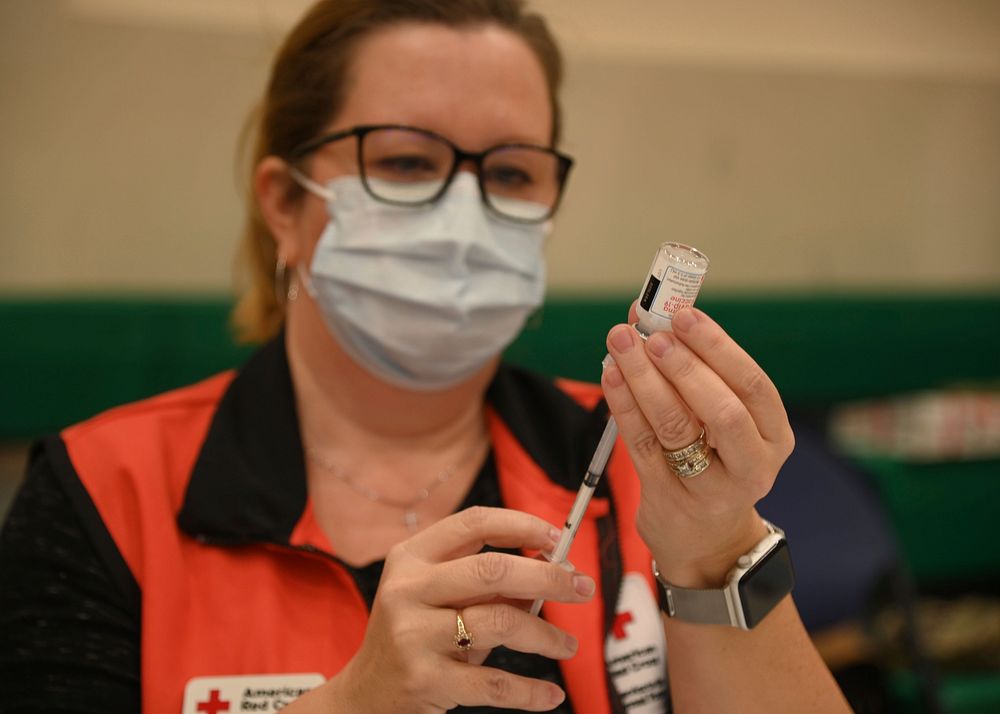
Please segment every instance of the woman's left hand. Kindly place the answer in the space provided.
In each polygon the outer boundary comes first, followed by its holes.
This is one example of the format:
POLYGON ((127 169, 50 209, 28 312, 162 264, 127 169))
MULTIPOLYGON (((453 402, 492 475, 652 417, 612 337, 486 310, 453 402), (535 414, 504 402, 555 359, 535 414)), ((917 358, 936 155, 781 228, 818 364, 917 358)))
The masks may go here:
MULTIPOLYGON (((791 452, 795 442, 780 395, 763 370, 706 314, 692 307, 679 311, 673 319, 673 332, 656 332, 644 343, 632 326, 618 325, 609 332, 608 349, 617 364, 606 368, 601 381, 606 398, 639 475, 642 490, 636 525, 666 579, 678 585, 689 587, 719 587, 729 569, 767 533, 753 506, 769 491, 780 468, 791 452), (711 452, 711 466, 692 478, 681 478, 670 469, 663 453, 684 448, 696 440, 704 427, 711 452)), ((629 316, 635 322, 635 305, 629 316)))

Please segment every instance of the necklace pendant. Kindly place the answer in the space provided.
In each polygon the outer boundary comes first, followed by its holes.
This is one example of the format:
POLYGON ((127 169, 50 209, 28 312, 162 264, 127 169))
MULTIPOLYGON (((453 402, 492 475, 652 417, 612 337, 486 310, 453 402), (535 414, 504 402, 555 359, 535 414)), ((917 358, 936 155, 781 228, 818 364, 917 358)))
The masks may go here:
POLYGON ((418 516, 416 512, 412 510, 408 510, 404 512, 403 521, 410 533, 415 533, 418 529, 418 516))

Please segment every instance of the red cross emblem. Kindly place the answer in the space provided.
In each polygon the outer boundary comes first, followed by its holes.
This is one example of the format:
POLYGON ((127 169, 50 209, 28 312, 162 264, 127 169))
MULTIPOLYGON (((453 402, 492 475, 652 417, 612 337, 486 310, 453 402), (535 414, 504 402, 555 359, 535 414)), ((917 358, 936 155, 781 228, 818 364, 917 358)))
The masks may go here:
POLYGON ((217 714, 220 712, 229 711, 230 707, 230 702, 226 701, 220 699, 220 690, 214 689, 210 691, 209 700, 205 702, 201 702, 196 705, 199 712, 207 712, 207 714, 217 714))
POLYGON ((625 625, 633 622, 633 615, 629 612, 623 612, 616 615, 612 628, 615 639, 620 640, 626 638, 625 625))

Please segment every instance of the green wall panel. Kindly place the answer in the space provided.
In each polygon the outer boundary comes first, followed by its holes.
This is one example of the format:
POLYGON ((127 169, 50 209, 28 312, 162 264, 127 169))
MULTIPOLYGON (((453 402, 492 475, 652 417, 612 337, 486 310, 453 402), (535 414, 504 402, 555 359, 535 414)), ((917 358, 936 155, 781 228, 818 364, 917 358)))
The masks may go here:
MULTIPOLYGON (((112 406, 191 382, 240 363, 250 350, 233 342, 227 324, 229 301, 223 298, 143 297, 0 298, 0 438, 29 438, 61 427, 112 406)), ((846 399, 880 395, 967 380, 1000 380, 1000 298, 999 294, 961 297, 799 296, 755 297, 725 296, 702 299, 698 304, 717 319, 769 372, 790 405, 814 407, 846 399)), ((510 359, 548 373, 592 381, 599 378, 607 330, 624 317, 632 296, 589 298, 552 297, 507 352, 510 359)))

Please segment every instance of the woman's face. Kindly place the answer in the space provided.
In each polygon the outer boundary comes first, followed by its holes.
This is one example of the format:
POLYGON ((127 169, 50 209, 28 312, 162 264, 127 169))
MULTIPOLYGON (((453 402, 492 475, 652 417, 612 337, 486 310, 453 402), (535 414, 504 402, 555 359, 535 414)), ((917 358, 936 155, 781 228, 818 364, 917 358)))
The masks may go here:
MULTIPOLYGON (((468 152, 478 152, 501 143, 516 142, 549 145, 553 121, 547 84, 541 65, 530 47, 514 33, 493 25, 456 29, 437 24, 407 23, 378 30, 359 43, 348 76, 349 83, 343 108, 326 130, 332 132, 366 124, 402 124, 434 131, 468 152)), ((351 138, 327 145, 315 153, 309 170, 313 179, 322 183, 343 175, 357 174, 356 139, 351 138)), ((301 254, 307 266, 311 261, 313 249, 329 217, 324 202, 309 196, 303 208, 301 254)))

